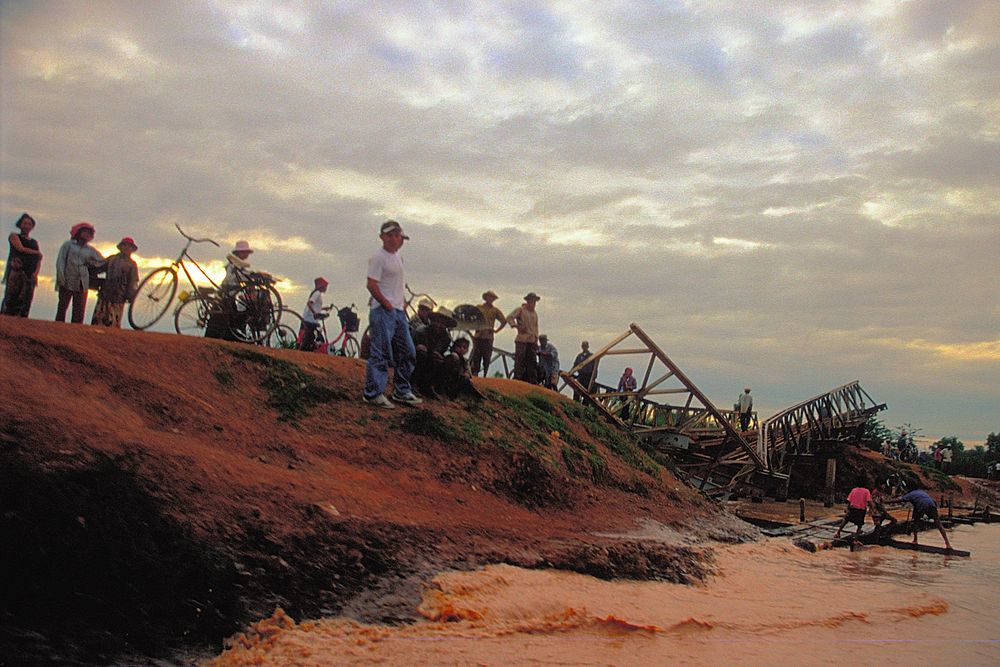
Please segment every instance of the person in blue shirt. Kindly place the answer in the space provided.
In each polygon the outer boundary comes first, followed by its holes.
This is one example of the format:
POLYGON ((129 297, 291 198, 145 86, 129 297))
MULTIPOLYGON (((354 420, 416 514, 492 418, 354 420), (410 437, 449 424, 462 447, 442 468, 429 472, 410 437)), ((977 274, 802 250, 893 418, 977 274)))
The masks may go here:
POLYGON ((913 535, 913 544, 918 544, 918 533, 920 520, 924 517, 933 520, 944 540, 947 549, 952 550, 948 537, 940 520, 936 503, 925 490, 915 489, 899 497, 893 499, 889 502, 910 502, 913 507, 912 523, 913 535))

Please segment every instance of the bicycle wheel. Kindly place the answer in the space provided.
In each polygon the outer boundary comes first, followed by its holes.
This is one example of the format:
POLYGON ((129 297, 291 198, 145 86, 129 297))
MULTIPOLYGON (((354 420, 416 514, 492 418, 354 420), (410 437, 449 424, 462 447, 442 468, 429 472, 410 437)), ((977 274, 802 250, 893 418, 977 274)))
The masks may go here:
POLYGON ((178 281, 176 270, 171 267, 161 267, 148 274, 140 283, 137 289, 136 294, 129 306, 128 315, 129 324, 133 329, 142 330, 148 328, 157 322, 168 309, 177 291, 178 281))
POLYGON ((217 302, 213 299, 192 297, 182 303, 175 309, 174 316, 175 331, 179 334, 185 335, 204 336, 206 326, 209 318, 213 311, 217 309, 217 302))
POLYGON ((239 341, 257 344, 263 344, 280 322, 282 311, 282 303, 280 295, 272 285, 249 284, 243 287, 235 296, 235 311, 231 316, 230 329, 234 338, 239 341))
POLYGON ((354 358, 358 356, 359 350, 359 345, 357 339, 355 339, 353 335, 347 334, 341 350, 343 356, 354 358))
POLYGON ((297 349, 297 332, 289 325, 282 323, 275 327, 265 341, 265 346, 276 349, 297 349))

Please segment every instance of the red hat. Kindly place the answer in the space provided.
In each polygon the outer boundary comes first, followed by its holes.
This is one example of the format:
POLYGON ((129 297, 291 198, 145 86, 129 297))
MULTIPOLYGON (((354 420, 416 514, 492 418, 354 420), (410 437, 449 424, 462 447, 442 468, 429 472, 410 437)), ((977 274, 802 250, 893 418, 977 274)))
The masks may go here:
POLYGON ((329 285, 329 281, 322 277, 318 277, 314 279, 314 283, 316 287, 324 286, 328 286, 329 285))
POLYGON ((94 227, 90 222, 83 221, 72 226, 70 232, 71 238, 75 238, 79 233, 81 231, 85 229, 89 229, 92 233, 96 234, 96 231, 94 227))
POLYGON ((132 247, 133 251, 138 250, 138 247, 132 237, 126 237, 128 236, 122 238, 120 242, 117 245, 117 249, 121 250, 123 246, 127 245, 132 247))

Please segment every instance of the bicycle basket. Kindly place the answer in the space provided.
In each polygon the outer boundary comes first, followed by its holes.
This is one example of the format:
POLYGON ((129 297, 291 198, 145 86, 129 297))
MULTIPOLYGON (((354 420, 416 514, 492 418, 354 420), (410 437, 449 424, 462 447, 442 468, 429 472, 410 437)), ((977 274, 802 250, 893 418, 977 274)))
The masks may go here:
POLYGON ((355 332, 359 331, 360 323, 360 318, 355 312, 348 307, 345 307, 338 310, 338 317, 343 328, 348 332, 355 332))

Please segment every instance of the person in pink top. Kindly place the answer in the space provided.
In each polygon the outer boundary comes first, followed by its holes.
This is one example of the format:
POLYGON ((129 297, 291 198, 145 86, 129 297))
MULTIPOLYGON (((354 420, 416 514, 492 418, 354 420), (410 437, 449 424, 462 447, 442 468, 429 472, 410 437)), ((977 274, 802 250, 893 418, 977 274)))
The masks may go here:
POLYGON ((834 539, 839 539, 843 527, 849 522, 856 524, 857 528, 856 535, 860 535, 863 527, 867 510, 872 503, 872 496, 870 492, 867 488, 858 486, 852 489, 848 496, 847 511, 841 523, 836 532, 834 539))

